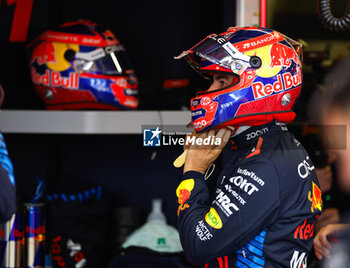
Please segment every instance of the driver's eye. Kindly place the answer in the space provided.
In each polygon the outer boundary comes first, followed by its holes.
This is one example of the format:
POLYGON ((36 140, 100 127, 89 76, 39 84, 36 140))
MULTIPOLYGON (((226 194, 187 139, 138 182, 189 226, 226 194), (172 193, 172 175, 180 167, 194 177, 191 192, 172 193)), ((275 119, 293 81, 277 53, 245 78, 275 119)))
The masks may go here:
POLYGON ((227 82, 224 80, 220 80, 219 83, 221 87, 223 87, 227 85, 227 82))
POLYGON ((217 85, 218 86, 221 88, 227 86, 228 84, 228 80, 222 77, 215 79, 215 82, 217 85))

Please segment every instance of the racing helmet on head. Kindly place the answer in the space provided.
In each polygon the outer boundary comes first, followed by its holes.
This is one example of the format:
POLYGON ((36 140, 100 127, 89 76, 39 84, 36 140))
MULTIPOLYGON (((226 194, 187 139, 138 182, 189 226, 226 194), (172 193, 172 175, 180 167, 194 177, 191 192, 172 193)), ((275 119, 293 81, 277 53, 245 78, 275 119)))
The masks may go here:
POLYGON ((302 45, 274 30, 260 27, 230 27, 226 32, 219 34, 211 34, 190 49, 182 53, 174 59, 184 58, 190 66, 205 77, 211 77, 214 73, 222 72, 234 75, 233 83, 221 89, 210 91, 198 91, 191 101, 192 122, 196 132, 206 131, 231 125, 237 127, 241 125, 262 125, 274 120, 286 123, 290 122, 295 118, 295 114, 292 110, 295 102, 300 93, 302 82, 301 60, 302 52, 302 45))
POLYGON ((54 30, 47 30, 33 41, 27 45, 32 82, 37 92, 43 100, 47 109, 135 109, 138 105, 138 83, 137 78, 131 66, 123 46, 110 30, 105 29, 99 24, 84 20, 65 23, 54 30))

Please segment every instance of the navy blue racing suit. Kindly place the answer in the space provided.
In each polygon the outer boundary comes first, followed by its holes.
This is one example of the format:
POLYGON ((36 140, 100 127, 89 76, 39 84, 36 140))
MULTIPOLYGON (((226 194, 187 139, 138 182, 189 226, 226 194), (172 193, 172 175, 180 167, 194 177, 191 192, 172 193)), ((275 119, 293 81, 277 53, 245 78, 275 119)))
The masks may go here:
POLYGON ((200 264, 204 267, 270 267, 281 267, 304 268, 307 264, 307 256, 313 245, 314 224, 322 209, 321 193, 316 175, 314 166, 305 150, 298 140, 288 131, 286 125, 278 122, 273 122, 266 125, 252 127, 233 138, 234 149, 225 150, 222 168, 213 187, 209 187, 204 174, 194 171, 189 171, 184 174, 176 192, 178 199, 178 225, 182 246, 189 261, 195 264, 200 264))

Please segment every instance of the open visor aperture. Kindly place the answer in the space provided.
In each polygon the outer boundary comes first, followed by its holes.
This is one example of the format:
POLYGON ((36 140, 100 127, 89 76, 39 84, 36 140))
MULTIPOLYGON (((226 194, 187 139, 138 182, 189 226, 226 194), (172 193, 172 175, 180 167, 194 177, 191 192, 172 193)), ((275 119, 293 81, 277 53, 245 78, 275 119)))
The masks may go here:
POLYGON ((197 71, 211 64, 215 64, 232 71, 234 73, 239 75, 245 71, 250 65, 249 63, 250 57, 240 52, 228 41, 225 38, 215 34, 212 34, 207 37, 190 49, 181 53, 179 56, 175 57, 175 59, 179 59, 185 57, 185 59, 189 64, 192 67, 197 71))

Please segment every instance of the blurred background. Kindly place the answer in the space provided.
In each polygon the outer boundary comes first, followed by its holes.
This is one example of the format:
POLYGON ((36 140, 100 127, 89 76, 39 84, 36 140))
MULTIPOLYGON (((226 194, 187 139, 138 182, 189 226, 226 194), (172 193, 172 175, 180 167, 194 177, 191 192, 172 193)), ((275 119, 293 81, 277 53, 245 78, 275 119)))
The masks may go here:
MULTIPOLYGON (((195 90, 206 88, 209 84, 183 61, 177 61, 173 58, 209 34, 224 32, 229 26, 260 25, 260 0, 219 0, 207 2, 192 0, 163 1, 159 0, 146 1, 78 0, 1 0, 0 5, 0 83, 6 92, 2 111, 23 111, 17 117, 31 111, 45 111, 45 105, 35 91, 31 81, 25 46, 46 30, 54 28, 66 22, 86 19, 101 24, 112 31, 124 46, 139 81, 139 111, 185 111, 189 109, 189 100, 195 90), (167 80, 187 81, 182 86, 166 87, 167 80)), ((101 217, 84 232, 90 233, 93 225, 101 230, 95 236, 103 238, 101 244, 111 244, 109 258, 118 253, 117 249, 125 235, 144 223, 151 207, 153 197, 163 199, 162 209, 169 225, 176 227, 176 200, 175 191, 181 172, 171 164, 182 151, 181 146, 148 148, 142 145, 141 125, 139 133, 126 133, 118 132, 105 134, 95 133, 51 133, 8 131, 0 125, 5 137, 9 153, 13 162, 19 200, 26 203, 32 200, 40 180, 46 181, 46 189, 41 201, 47 203, 48 215, 53 202, 62 202, 73 210, 58 206, 54 219, 70 217, 79 211, 83 214, 82 218, 101 217), (96 206, 88 215, 82 207, 67 205, 61 194, 76 195, 90 190, 90 200, 100 200, 89 208, 96 206), (125 224, 130 228, 125 231, 115 230, 123 217, 131 219, 125 224), (103 198, 96 198, 97 189, 103 189, 103 198), (55 194, 61 197, 54 199, 55 194)), ((350 44, 350 29, 329 30, 320 19, 317 0, 266 0, 266 27, 274 29, 304 44, 304 68, 302 93, 295 108, 298 117, 289 127, 301 141, 309 141, 304 145, 313 157, 315 165, 320 168, 331 167, 333 161, 314 137, 318 137, 318 130, 305 127, 309 124, 308 109, 312 95, 322 82, 325 75, 338 60, 349 54, 350 44)), ((333 172, 333 185, 326 189, 328 202, 342 210, 348 197, 339 189, 333 172)), ((337 18, 344 16, 348 4, 347 0, 330 1, 332 14, 337 18)), ((67 223, 67 228, 72 227, 72 234, 83 224, 77 220, 67 223)), ((18 118, 14 116, 13 123, 19 131, 18 118)), ((122 122, 118 127, 123 128, 122 122)))

